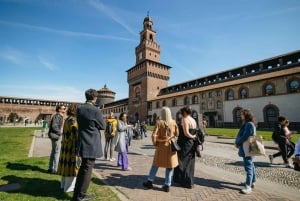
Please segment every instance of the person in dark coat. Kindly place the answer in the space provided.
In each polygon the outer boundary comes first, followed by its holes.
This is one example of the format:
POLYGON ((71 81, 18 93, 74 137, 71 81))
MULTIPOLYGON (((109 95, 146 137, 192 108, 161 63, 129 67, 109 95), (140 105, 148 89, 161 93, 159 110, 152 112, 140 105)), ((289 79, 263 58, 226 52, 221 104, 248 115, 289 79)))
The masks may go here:
POLYGON ((90 182, 92 170, 95 162, 96 158, 102 157, 103 154, 101 144, 100 130, 105 130, 106 125, 102 114, 99 108, 95 106, 98 94, 96 90, 90 89, 85 92, 86 99, 86 103, 79 106, 77 110, 78 134, 78 141, 77 150, 78 156, 82 158, 81 166, 80 167, 76 182, 73 196, 72 201, 92 200, 95 196, 87 194, 87 190, 90 182))

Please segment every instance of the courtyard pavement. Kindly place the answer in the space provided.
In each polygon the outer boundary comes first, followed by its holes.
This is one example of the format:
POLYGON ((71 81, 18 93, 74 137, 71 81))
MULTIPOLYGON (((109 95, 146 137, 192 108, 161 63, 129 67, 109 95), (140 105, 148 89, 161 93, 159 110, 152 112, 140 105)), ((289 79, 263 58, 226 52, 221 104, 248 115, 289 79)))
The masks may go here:
MULTIPOLYGON (((93 173, 96 175, 115 192, 122 201, 128 200, 137 201, 179 201, 205 200, 209 201, 214 200, 276 200, 280 201, 295 200, 300 200, 300 173, 291 169, 284 168, 280 158, 274 159, 274 165, 270 165, 267 157, 256 157, 255 162, 257 169, 257 182, 255 188, 251 194, 244 195, 239 192, 241 188, 240 183, 246 179, 241 160, 237 155, 237 150, 233 145, 234 139, 224 139, 213 136, 207 136, 201 158, 197 158, 195 170, 195 185, 193 189, 187 189, 175 185, 171 187, 169 193, 164 192, 160 189, 164 183, 164 169, 159 169, 154 185, 153 189, 147 190, 143 187, 142 183, 147 180, 147 176, 152 163, 154 151, 151 141, 151 133, 148 131, 148 137, 141 140, 132 140, 128 155, 131 171, 123 171, 116 165, 116 161, 112 162, 97 158, 93 173)), ((50 140, 46 137, 41 137, 41 132, 37 131, 33 139, 31 149, 29 156, 40 157, 49 155, 51 147, 50 140)), ((276 152, 276 146, 271 142, 265 142, 268 154, 276 152)), ((104 148, 104 139, 102 136, 102 143, 104 148)), ((117 153, 115 152, 113 157, 117 158, 117 153)))

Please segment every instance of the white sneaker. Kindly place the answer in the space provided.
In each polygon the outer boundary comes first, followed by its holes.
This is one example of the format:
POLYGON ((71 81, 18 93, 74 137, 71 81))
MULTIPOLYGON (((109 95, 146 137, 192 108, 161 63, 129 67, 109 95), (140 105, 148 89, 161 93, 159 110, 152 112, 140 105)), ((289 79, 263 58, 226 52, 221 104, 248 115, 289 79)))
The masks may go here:
POLYGON ((241 193, 246 194, 248 194, 252 192, 252 190, 250 186, 246 186, 245 188, 241 190, 241 193))
MULTIPOLYGON (((240 185, 242 186, 246 186, 246 183, 245 182, 241 182, 240 185)), ((251 188, 255 188, 255 183, 252 183, 251 186, 251 188)))
POLYGON ((290 163, 285 163, 285 167, 288 168, 293 168, 293 165, 289 164, 290 163))
POLYGON ((112 162, 116 160, 115 158, 111 158, 110 161, 112 162))

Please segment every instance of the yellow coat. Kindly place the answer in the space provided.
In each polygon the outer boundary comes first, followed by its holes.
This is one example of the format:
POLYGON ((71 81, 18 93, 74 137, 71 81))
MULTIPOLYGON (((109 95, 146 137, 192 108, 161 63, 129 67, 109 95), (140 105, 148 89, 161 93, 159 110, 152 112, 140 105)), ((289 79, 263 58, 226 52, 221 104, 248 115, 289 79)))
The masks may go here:
POLYGON ((104 121, 106 121, 106 126, 110 121, 112 124, 112 135, 111 135, 105 131, 104 134, 105 132, 105 137, 111 137, 116 135, 117 131, 117 126, 118 122, 117 119, 113 118, 108 118, 104 121))
POLYGON ((178 127, 175 121, 173 120, 170 122, 169 127, 171 131, 171 136, 168 136, 164 121, 162 120, 158 120, 156 124, 155 128, 152 134, 152 141, 153 143, 156 147, 155 153, 153 161, 153 165, 157 167, 169 168, 173 168, 177 166, 178 166, 178 161, 177 152, 173 152, 171 151, 170 140, 172 137, 180 135, 179 134, 178 127))

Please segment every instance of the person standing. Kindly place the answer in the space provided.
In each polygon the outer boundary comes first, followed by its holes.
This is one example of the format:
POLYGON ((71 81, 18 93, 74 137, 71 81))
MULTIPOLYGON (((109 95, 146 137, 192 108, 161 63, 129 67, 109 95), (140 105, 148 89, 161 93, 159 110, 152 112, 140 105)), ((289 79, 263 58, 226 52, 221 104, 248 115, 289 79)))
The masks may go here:
POLYGON ((124 112, 120 114, 118 123, 117 130, 118 132, 114 143, 115 145, 115 151, 119 152, 118 153, 118 157, 117 164, 118 167, 121 166, 123 171, 127 171, 132 169, 128 166, 128 164, 127 147, 126 136, 128 131, 128 127, 129 127, 127 123, 127 116, 124 112))
POLYGON ((173 169, 178 165, 178 161, 177 152, 172 152, 171 147, 171 140, 179 135, 179 131, 176 122, 172 119, 171 110, 167 107, 163 107, 161 111, 161 120, 157 121, 155 128, 152 134, 152 141, 154 146, 156 147, 153 161, 152 166, 149 173, 148 181, 143 183, 143 186, 147 188, 153 188, 153 182, 159 167, 166 168, 165 179, 165 183, 162 188, 165 192, 169 192, 171 184, 172 179, 173 169))
POLYGON ((140 125, 141 135, 143 138, 143 134, 146 139, 147 135, 147 125, 145 121, 143 121, 140 125))
POLYGON ((99 108, 95 106, 98 94, 95 89, 90 89, 85 92, 86 103, 78 106, 77 112, 78 132, 77 153, 82 159, 77 178, 73 195, 72 201, 85 201, 93 199, 96 196, 87 194, 87 190, 90 182, 92 170, 96 159, 103 156, 100 135, 101 134, 99 130, 104 130, 106 126, 103 116, 99 108))
POLYGON ((79 164, 77 163, 79 159, 76 154, 76 145, 78 137, 78 126, 76 117, 77 105, 78 104, 71 104, 68 108, 67 113, 68 117, 66 119, 64 123, 62 139, 61 144, 61 149, 59 162, 58 166, 57 173, 62 176, 61 181, 61 188, 62 188, 64 192, 71 192, 73 191, 75 186, 76 178, 79 168, 79 164))
POLYGON ((50 173, 54 173, 54 175, 57 171, 59 160, 60 151, 61 147, 61 143, 63 127, 64 118, 66 107, 63 105, 60 105, 56 106, 56 112, 52 118, 50 122, 48 134, 48 136, 51 140, 52 147, 50 156, 49 165, 47 172, 50 173))
POLYGON ((241 193, 246 194, 251 193, 256 181, 256 172, 253 160, 255 158, 253 157, 246 157, 244 151, 243 147, 243 143, 248 140, 249 137, 252 136, 256 135, 256 122, 254 116, 250 110, 244 109, 241 112, 241 114, 242 126, 239 131, 235 141, 235 146, 239 149, 238 154, 241 158, 243 156, 244 168, 246 172, 246 180, 242 185, 246 186, 241 191, 241 193))
POLYGON ((105 142, 104 155, 105 159, 111 161, 115 161, 115 159, 113 157, 113 141, 115 134, 116 136, 117 129, 117 125, 118 123, 116 118, 115 117, 113 112, 111 112, 109 117, 106 120, 105 138, 105 142), (110 150, 110 158, 108 158, 108 150, 110 150))
POLYGON ((195 140, 197 135, 193 135, 190 133, 191 129, 196 129, 197 125, 196 121, 191 117, 192 110, 189 106, 185 106, 187 107, 184 107, 180 110, 182 118, 181 122, 181 126, 179 126, 179 131, 178 144, 181 148, 181 149, 178 153, 179 164, 174 170, 173 182, 178 183, 183 187, 193 189, 194 183, 195 158, 196 146, 195 140))

